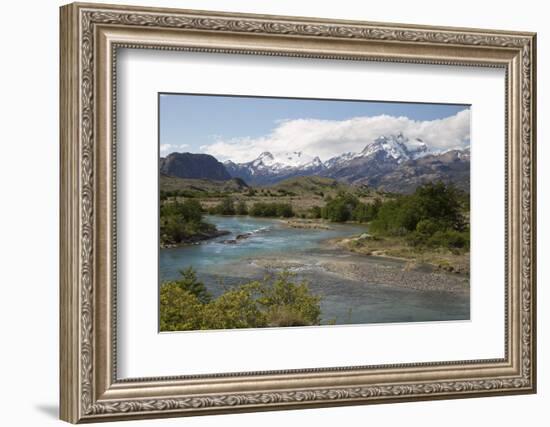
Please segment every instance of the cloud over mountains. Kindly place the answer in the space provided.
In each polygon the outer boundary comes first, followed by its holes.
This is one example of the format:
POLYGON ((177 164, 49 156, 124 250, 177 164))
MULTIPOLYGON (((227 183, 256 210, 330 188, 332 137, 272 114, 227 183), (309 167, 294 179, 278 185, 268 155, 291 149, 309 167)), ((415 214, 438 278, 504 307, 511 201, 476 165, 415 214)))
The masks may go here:
POLYGON ((300 151, 318 156, 324 161, 346 152, 358 152, 381 135, 402 133, 410 140, 420 139, 426 143, 430 152, 441 152, 452 149, 462 149, 470 145, 470 109, 466 108, 454 115, 442 119, 422 121, 412 120, 404 116, 398 117, 386 115, 359 117, 343 120, 329 120, 307 119, 286 120, 278 122, 273 130, 267 135, 255 138, 245 136, 237 138, 227 139, 220 138, 211 144, 201 146, 201 150, 221 160, 230 160, 240 163, 249 161, 255 158, 261 153, 267 151, 274 153, 293 151, 300 151))

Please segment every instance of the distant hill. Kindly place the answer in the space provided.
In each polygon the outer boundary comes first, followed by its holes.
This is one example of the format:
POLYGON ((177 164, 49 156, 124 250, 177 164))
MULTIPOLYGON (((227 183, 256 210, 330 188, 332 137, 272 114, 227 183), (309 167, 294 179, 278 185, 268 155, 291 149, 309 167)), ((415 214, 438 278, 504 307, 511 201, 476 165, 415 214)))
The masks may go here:
POLYGON ((169 176, 162 174, 160 176, 160 190, 167 192, 180 191, 198 193, 240 192, 248 189, 247 184, 242 180, 238 178, 234 178, 227 180, 192 179, 169 176))
POLYGON ((332 178, 316 176, 300 176, 286 179, 272 186, 267 187, 272 192, 286 193, 298 196, 303 196, 316 195, 322 198, 329 196, 333 197, 342 192, 350 193, 362 198, 381 197, 382 193, 364 184, 351 185, 332 178))
POLYGON ((343 183, 331 178, 316 176, 303 176, 299 177, 294 177, 286 179, 268 188, 276 191, 279 190, 284 190, 295 193, 298 195, 305 193, 310 194, 320 192, 330 193, 342 191, 349 191, 351 187, 347 184, 343 183))
POLYGON ((249 187, 243 180, 236 178, 224 181, 200 179, 185 179, 163 175, 160 175, 161 201, 175 196, 194 198, 200 201, 203 208, 207 210, 216 206, 226 197, 230 197, 235 201, 243 202, 249 207, 256 203, 283 203, 290 204, 295 212, 299 215, 307 215, 310 209, 324 206, 330 198, 334 198, 341 192, 350 193, 356 196, 361 202, 370 203, 377 199, 386 200, 389 195, 363 185, 351 185, 331 178, 314 176, 298 177, 290 178, 272 186, 254 187, 249 187))
POLYGON ((195 197, 218 197, 231 194, 236 195, 245 193, 250 200, 266 197, 269 193, 269 197, 285 197, 304 200, 310 198, 324 200, 327 196, 334 197, 342 192, 351 193, 362 199, 379 198, 384 198, 384 193, 378 191, 363 184, 351 185, 332 178, 313 176, 295 177, 284 180, 272 186, 264 187, 249 187, 241 178, 233 178, 226 181, 202 179, 184 179, 160 174, 160 190, 164 192, 179 192, 181 196, 186 194, 195 197))
POLYGON ((180 178, 201 179, 208 179, 224 181, 232 178, 223 164, 210 155, 206 154, 180 153, 172 153, 164 158, 160 158, 159 166, 161 174, 180 178))

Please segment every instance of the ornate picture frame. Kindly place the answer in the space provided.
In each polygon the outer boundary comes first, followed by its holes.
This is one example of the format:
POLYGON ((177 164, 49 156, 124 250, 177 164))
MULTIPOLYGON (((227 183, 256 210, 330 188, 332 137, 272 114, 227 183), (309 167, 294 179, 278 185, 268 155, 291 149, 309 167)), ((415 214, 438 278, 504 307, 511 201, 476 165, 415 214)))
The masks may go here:
POLYGON ((536 213, 535 150, 536 35, 531 33, 360 22, 77 3, 61 7, 60 122, 61 147, 60 294, 60 418, 71 423, 287 409, 529 393, 536 392, 536 213), (505 254, 505 327, 504 357, 496 359, 286 370, 191 376, 124 379, 117 378, 116 205, 116 60, 120 48, 350 60, 491 67, 503 68, 506 74, 505 103, 506 171, 505 254))

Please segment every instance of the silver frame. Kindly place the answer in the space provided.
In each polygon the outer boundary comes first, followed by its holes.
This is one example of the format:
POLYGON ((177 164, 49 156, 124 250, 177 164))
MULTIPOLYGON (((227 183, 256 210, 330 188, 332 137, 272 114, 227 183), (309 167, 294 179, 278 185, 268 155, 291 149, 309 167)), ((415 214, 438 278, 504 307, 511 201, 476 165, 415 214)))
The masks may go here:
POLYGON ((72 423, 82 422, 296 408, 527 393, 536 391, 535 284, 536 187, 535 182, 535 34, 529 33, 345 21, 75 3, 61 8, 61 78, 60 93, 61 177, 60 346, 61 418, 72 423), (156 49, 351 60, 498 67, 506 69, 506 153, 506 260, 505 355, 503 359, 259 372, 118 380, 116 370, 116 57, 117 48, 156 49))

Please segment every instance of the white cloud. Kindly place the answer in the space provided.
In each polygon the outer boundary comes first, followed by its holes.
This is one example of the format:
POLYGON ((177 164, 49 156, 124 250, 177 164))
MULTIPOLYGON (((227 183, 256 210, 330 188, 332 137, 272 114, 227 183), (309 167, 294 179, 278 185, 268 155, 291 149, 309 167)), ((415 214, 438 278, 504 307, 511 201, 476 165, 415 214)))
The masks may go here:
POLYGON ((470 110, 468 108, 446 118, 428 121, 417 121, 404 117, 398 117, 386 115, 359 117, 339 121, 333 120, 302 119, 278 121, 276 126, 270 134, 257 138, 246 137, 229 139, 218 138, 214 143, 201 146, 201 150, 214 156, 220 160, 232 160, 236 162, 245 162, 256 158, 261 152, 269 151, 275 154, 290 151, 302 151, 307 154, 320 157, 323 161, 345 152, 358 152, 381 135, 394 135, 401 132, 410 139, 421 138, 428 146, 429 150, 434 152, 467 147, 470 142, 470 110))
POLYGON ((183 150, 189 146, 188 144, 161 144, 160 147, 160 156, 164 156, 173 152, 177 152, 183 150))

